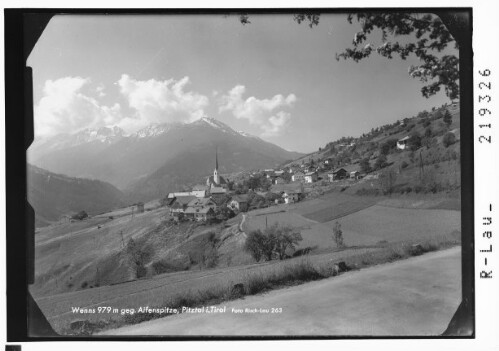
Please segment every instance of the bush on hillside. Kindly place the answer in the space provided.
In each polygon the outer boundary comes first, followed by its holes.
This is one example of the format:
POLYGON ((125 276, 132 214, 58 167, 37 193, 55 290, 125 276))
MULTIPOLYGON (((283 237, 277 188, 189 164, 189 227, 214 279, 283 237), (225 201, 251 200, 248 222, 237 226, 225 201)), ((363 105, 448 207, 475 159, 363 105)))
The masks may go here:
POLYGON ((359 162, 361 172, 366 173, 367 173, 371 172, 371 168, 370 163, 368 158, 364 158, 359 162))
POLYGON ((388 155, 393 148, 394 150, 397 144, 397 140, 395 139, 390 139, 388 140, 382 144, 381 143, 380 152, 383 155, 388 155))
POLYGON ((344 242, 343 233, 341 229, 341 225, 337 220, 333 228, 333 233, 332 238, 336 246, 336 247, 341 248, 345 246, 344 242))
POLYGON ((452 116, 448 110, 446 109, 443 115, 443 121, 449 128, 452 123, 452 116))
POLYGON ((387 166, 388 164, 387 159, 385 155, 380 155, 377 159, 375 163, 374 168, 377 170, 381 169, 387 166))
POLYGON ((390 168, 382 172, 379 177, 381 189, 382 190, 384 194, 389 194, 393 193, 395 186, 397 175, 394 169, 390 168))
POLYGON ((72 215, 71 218, 71 219, 78 220, 82 220, 88 217, 88 213, 87 215, 86 211, 83 210, 77 213, 72 215))
POLYGON ((445 134, 443 138, 443 145, 446 147, 448 147, 456 142, 456 137, 453 132, 449 132, 445 134))
POLYGON ((408 142, 410 150, 414 151, 420 148, 421 146, 421 137, 418 132, 413 132, 408 140, 408 142))

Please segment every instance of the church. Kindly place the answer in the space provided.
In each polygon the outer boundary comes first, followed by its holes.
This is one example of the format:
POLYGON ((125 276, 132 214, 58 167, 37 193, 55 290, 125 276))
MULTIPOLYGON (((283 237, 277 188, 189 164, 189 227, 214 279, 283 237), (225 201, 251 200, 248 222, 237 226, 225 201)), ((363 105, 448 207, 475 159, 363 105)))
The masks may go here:
POLYGON ((228 183, 227 182, 223 177, 219 175, 218 170, 218 150, 216 150, 216 153, 215 168, 212 176, 209 176, 207 179, 206 184, 209 188, 211 193, 215 193, 219 191, 223 192, 225 193, 228 187, 228 183), (225 191, 221 191, 222 189, 225 191))

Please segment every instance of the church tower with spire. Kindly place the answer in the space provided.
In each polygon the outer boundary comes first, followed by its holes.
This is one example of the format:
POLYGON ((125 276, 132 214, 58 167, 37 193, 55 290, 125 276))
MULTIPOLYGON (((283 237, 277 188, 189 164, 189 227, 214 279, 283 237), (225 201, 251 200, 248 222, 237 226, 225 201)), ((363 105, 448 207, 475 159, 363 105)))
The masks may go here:
POLYGON ((206 183, 207 186, 211 189, 215 188, 222 189, 227 189, 228 187, 227 181, 221 176, 219 175, 218 152, 218 148, 216 148, 215 161, 215 168, 213 172, 213 175, 208 177, 206 183))
POLYGON ((218 185, 220 184, 220 180, 218 172, 218 148, 216 148, 216 160, 215 167, 213 175, 213 182, 217 185, 218 185))

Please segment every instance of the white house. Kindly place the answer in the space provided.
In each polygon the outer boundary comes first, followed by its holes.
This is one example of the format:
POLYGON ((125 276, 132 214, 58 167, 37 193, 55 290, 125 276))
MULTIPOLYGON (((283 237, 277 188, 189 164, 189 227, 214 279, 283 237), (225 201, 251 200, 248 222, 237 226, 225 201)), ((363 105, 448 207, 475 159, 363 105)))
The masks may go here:
POLYGON ((288 192, 284 192, 282 196, 286 204, 293 203, 299 201, 299 193, 294 192, 290 191, 286 191, 288 192))
POLYGON ((318 177, 317 172, 307 172, 304 177, 304 181, 307 183, 313 183, 317 181, 318 177))
POLYGON ((295 181, 302 181, 304 178, 304 173, 299 171, 295 173, 292 175, 292 179, 293 183, 295 181))
POLYGON ((403 138, 398 140, 397 143, 397 148, 403 150, 406 148, 408 141, 410 138, 411 137, 407 136, 403 138))

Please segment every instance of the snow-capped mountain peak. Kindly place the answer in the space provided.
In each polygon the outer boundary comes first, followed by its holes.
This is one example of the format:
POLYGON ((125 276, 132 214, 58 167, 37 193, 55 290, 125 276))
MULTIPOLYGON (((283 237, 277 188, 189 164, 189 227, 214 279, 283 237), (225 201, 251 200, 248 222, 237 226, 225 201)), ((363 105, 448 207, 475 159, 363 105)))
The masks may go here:
POLYGON ((143 138, 159 136, 160 135, 168 132, 180 124, 176 123, 165 123, 161 124, 157 123, 153 123, 146 127, 142 129, 141 129, 132 135, 138 138, 143 138))

